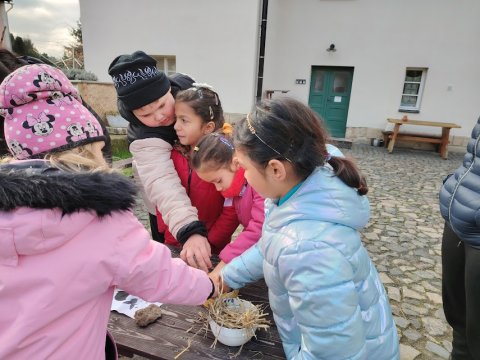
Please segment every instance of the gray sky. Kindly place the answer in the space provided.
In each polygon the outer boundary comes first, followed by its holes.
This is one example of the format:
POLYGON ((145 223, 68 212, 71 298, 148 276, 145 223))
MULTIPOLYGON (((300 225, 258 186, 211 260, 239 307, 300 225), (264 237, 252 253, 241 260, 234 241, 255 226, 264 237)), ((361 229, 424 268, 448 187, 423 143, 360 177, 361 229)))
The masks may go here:
MULTIPOLYGON (((44 52, 51 56, 61 57, 63 54, 63 45, 68 45, 74 42, 69 33, 69 29, 76 26, 76 23, 80 18, 79 0, 13 0, 13 7, 8 13, 9 28, 11 33, 22 38, 30 38, 37 49, 40 53, 44 52)), ((5 6, 8 11, 10 6, 7 2, 5 6)))

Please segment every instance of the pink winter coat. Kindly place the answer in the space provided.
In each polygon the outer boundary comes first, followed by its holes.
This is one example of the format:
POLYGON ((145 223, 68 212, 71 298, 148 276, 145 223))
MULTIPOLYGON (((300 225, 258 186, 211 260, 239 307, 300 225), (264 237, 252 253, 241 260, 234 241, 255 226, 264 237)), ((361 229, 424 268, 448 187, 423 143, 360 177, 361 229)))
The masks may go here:
POLYGON ((231 199, 235 208, 239 222, 244 228, 234 241, 230 243, 220 252, 219 257, 223 262, 228 263, 234 258, 240 255, 258 241, 261 235, 264 218, 264 198, 259 195, 246 181, 243 176, 243 170, 238 170, 234 182, 229 190, 222 193, 225 196, 234 195, 226 200, 231 199), (242 184, 238 187, 235 183, 242 184))
POLYGON ((128 208, 134 204, 135 199, 131 181, 118 174, 72 174, 61 172, 28 174, 22 170, 6 171, 0 165, 0 250, 0 359, 104 359, 105 337, 114 288, 118 287, 145 300, 192 305, 202 304, 213 289, 206 273, 188 266, 181 259, 172 259, 169 248, 151 240, 149 234, 128 208))

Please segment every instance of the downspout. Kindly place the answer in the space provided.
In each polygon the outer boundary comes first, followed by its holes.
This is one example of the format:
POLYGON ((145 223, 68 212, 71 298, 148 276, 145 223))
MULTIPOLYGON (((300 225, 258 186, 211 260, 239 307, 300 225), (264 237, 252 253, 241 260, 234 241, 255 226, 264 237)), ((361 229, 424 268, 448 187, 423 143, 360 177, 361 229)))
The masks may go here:
POLYGON ((267 25, 268 7, 268 0, 262 0, 262 11, 260 29, 260 40, 259 53, 258 64, 257 79, 257 83, 256 102, 259 102, 262 98, 263 85, 264 65, 265 50, 266 34, 267 25))
POLYGON ((0 1, 1 16, 2 20, 0 21, 3 25, 3 29, 1 29, 1 33, 0 44, 6 49, 11 51, 12 49, 12 44, 10 38, 10 34, 8 22, 8 18, 7 13, 11 10, 12 10, 14 4, 10 1, 0 1), (9 9, 5 11, 5 3, 9 2, 8 3, 10 7, 9 9))

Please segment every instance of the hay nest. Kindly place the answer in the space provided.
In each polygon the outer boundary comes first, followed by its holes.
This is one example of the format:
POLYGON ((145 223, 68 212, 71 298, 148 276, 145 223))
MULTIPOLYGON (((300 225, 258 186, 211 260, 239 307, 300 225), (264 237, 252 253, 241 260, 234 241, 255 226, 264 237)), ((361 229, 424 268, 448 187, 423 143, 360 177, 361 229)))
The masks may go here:
POLYGON ((220 326, 232 329, 268 329, 270 325, 270 321, 265 317, 269 315, 265 311, 265 306, 261 305, 257 305, 238 298, 238 291, 234 292, 223 294, 215 299, 212 299, 205 303, 205 306, 208 312, 208 317, 214 321, 220 326), (233 302, 232 299, 238 299, 242 301, 233 302), (231 305, 235 302, 234 306, 231 305))

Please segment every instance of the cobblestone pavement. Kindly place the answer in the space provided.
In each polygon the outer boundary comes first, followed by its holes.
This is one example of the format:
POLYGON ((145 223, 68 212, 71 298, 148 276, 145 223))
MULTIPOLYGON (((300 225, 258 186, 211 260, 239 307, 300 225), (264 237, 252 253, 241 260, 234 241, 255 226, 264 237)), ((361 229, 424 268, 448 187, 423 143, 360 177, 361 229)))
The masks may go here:
MULTIPOLYGON (((369 187, 368 195, 371 206, 371 220, 362 233, 364 243, 379 272, 389 297, 400 338, 402 360, 447 359, 451 350, 451 330, 445 320, 442 308, 441 287, 441 240, 443 229, 443 220, 439 214, 438 194, 444 176, 451 172, 461 164, 463 153, 450 153, 448 161, 441 159, 438 153, 397 148, 390 154, 383 148, 354 144, 351 150, 343 150, 345 154, 353 156, 366 176, 369 187)), ((137 215, 143 223, 147 223, 147 217, 140 203, 136 210, 137 215)))

